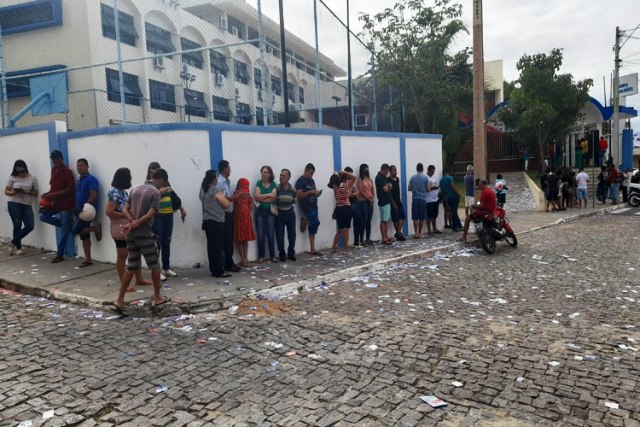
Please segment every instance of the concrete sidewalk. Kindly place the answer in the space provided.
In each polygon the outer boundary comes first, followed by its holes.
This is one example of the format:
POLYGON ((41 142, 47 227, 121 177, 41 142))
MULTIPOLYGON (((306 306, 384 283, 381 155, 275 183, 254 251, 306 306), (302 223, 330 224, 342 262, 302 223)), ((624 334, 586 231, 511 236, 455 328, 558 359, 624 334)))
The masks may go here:
MULTIPOLYGON (((155 310, 150 304, 152 293, 152 286, 135 286, 137 291, 127 294, 128 310, 131 315, 141 316, 156 315, 169 315, 220 310, 237 304, 244 299, 270 299, 293 293, 302 289, 320 286, 322 282, 331 283, 408 262, 413 262, 430 257, 435 253, 457 250, 474 244, 464 244, 456 241, 460 234, 446 230, 441 234, 418 240, 409 238, 404 242, 397 242, 390 246, 377 245, 373 247, 351 249, 348 255, 332 254, 325 250, 322 256, 299 255, 297 262, 255 264, 228 279, 213 279, 206 268, 177 270, 178 276, 164 281, 162 293, 171 297, 171 302, 155 310)), ((100 263, 84 268, 79 268, 80 260, 67 258, 63 263, 51 264, 52 254, 33 248, 25 248, 25 256, 9 256, 7 243, 0 246, 0 286, 13 291, 99 308, 115 300, 120 286, 114 264, 100 263)), ((578 209, 550 213, 530 211, 509 214, 510 222, 517 236, 533 231, 588 216, 602 214, 619 206, 601 206, 596 208, 578 209)), ((496 258, 506 251, 514 250, 500 243, 496 258)), ((469 241, 475 240, 475 234, 469 233, 469 241)), ((145 277, 149 279, 149 272, 145 270, 145 277)))

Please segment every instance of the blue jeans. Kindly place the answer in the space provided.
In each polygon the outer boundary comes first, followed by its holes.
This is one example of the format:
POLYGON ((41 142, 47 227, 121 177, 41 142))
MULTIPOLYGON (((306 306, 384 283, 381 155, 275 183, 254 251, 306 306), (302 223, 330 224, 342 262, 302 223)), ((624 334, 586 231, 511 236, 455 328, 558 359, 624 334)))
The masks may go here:
POLYGON ((166 270, 170 269, 170 248, 173 226, 173 213, 171 214, 159 214, 155 217, 152 229, 157 239, 159 249, 161 253, 162 269, 166 270))
POLYGON ((55 213, 50 212, 40 213, 40 220, 45 223, 61 228, 61 237, 57 243, 57 256, 63 256, 66 248, 67 242, 72 235, 71 231, 73 220, 73 210, 68 210, 55 213))
POLYGON ((360 242, 365 241, 365 232, 366 234, 366 241, 370 240, 371 232, 371 221, 373 213, 372 207, 369 201, 358 201, 358 207, 360 214, 361 222, 361 226, 359 229, 359 235, 358 237, 360 242))
POLYGON ((271 213, 269 208, 259 207, 255 212, 255 220, 258 251, 258 259, 265 259, 265 240, 267 242, 270 258, 275 258, 275 243, 274 239, 275 225, 275 218, 271 213))
POLYGON ((617 203, 618 197, 618 188, 619 184, 615 183, 611 183, 613 184, 610 184, 610 199, 611 197, 613 204, 617 203))
POLYGON ((275 219, 275 234, 280 258, 286 258, 284 256, 295 257, 296 227, 296 219, 295 212, 292 208, 289 212, 284 212, 280 211, 278 216, 275 219), (288 241, 288 247, 285 253, 284 238, 285 229, 286 229, 288 241))
POLYGON ((447 199, 447 204, 450 206, 452 226, 453 229, 463 229, 458 213, 459 200, 459 196, 453 195, 447 199))
POLYGON ((360 231, 364 224, 363 223, 361 214, 359 206, 359 202, 355 201, 351 205, 353 224, 354 236, 354 244, 357 245, 360 241, 360 231))
POLYGON ((13 225, 13 235, 12 244, 18 249, 22 249, 21 240, 24 238, 34 229, 34 214, 31 205, 10 201, 8 203, 8 212, 11 218, 13 225))

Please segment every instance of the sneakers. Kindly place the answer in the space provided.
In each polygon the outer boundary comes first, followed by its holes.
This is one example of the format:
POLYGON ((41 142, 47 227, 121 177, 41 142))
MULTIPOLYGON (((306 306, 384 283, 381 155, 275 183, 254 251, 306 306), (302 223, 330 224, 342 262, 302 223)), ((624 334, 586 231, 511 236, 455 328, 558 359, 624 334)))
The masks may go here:
POLYGON ((308 224, 309 224, 307 219, 304 217, 301 218, 300 227, 300 232, 303 233, 306 231, 308 224))
POLYGON ((399 241, 406 241, 406 239, 402 233, 398 232, 393 236, 399 241))
POLYGON ((21 256, 19 255, 24 255, 24 251, 22 249, 18 249, 15 253, 15 254, 21 256))
POLYGON ((160 280, 162 281, 166 281, 167 279, 167 277, 163 274, 161 272, 160 276, 160 280))
POLYGON ((162 271, 162 274, 167 277, 176 277, 178 274, 172 270, 171 269, 167 269, 162 271))

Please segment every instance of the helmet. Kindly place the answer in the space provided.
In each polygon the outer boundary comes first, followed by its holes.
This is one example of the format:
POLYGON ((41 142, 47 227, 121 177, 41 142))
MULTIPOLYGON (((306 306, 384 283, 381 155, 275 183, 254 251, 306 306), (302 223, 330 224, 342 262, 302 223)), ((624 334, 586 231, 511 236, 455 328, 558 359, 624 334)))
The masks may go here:
POLYGON ((495 190, 499 192, 503 190, 504 184, 501 182, 497 182, 495 185, 495 190))
POLYGON ((82 210, 79 214, 79 218, 83 221, 88 222, 92 221, 96 216, 96 211, 94 206, 88 203, 85 203, 82 210))

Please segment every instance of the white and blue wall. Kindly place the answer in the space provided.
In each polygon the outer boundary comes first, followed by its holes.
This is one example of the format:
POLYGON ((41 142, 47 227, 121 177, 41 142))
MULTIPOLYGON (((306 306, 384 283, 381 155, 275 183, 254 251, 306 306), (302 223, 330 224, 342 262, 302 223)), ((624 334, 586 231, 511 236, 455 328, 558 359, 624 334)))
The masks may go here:
MULTIPOLYGON (((416 162, 436 165, 436 175, 440 176, 442 168, 442 144, 440 135, 359 132, 292 129, 198 123, 133 125, 68 132, 64 123, 56 122, 31 127, 0 131, 0 146, 3 154, 0 159, 0 170, 8 178, 15 159, 26 160, 31 172, 39 179, 41 192, 47 192, 50 173, 49 152, 59 148, 65 155, 65 161, 75 173, 75 163, 80 157, 88 160, 91 173, 99 179, 101 187, 99 218, 105 229, 103 241, 92 245, 92 255, 96 260, 111 262, 115 261, 115 247, 108 233, 109 220, 104 213, 107 192, 116 169, 127 166, 132 172, 134 185, 144 180, 149 162, 156 161, 167 170, 172 186, 180 196, 187 211, 187 219, 183 224, 176 215, 172 245, 172 266, 183 267, 206 262, 206 242, 201 227, 202 218, 198 190, 207 169, 217 169, 218 160, 225 159, 231 163, 231 180, 234 184, 242 176, 252 181, 252 191, 260 177, 260 166, 271 165, 277 180, 279 170, 286 167, 292 171, 292 185, 303 172, 304 166, 311 161, 316 167, 315 180, 318 188, 325 188, 332 172, 350 165, 356 172, 362 162, 368 164, 373 178, 382 163, 395 164, 398 168, 403 190, 402 195, 407 213, 410 219, 410 195, 406 190, 407 181, 415 172, 416 162)), ((325 191, 319 200, 321 226, 315 242, 319 248, 330 247, 335 231, 335 222, 331 218, 334 202, 332 191, 325 191)), ((36 220, 36 229, 26 240, 25 244, 52 250, 56 247, 54 228, 36 220)), ((10 237, 12 227, 6 208, 6 196, 2 196, 3 213, 0 217, 0 237, 10 237)), ((308 235, 298 233, 296 248, 299 253, 308 249, 308 235)), ((379 239, 378 213, 376 208, 373 218, 372 233, 374 239, 379 239)), ((254 241, 249 245, 250 259, 256 259, 256 245, 254 241)))

